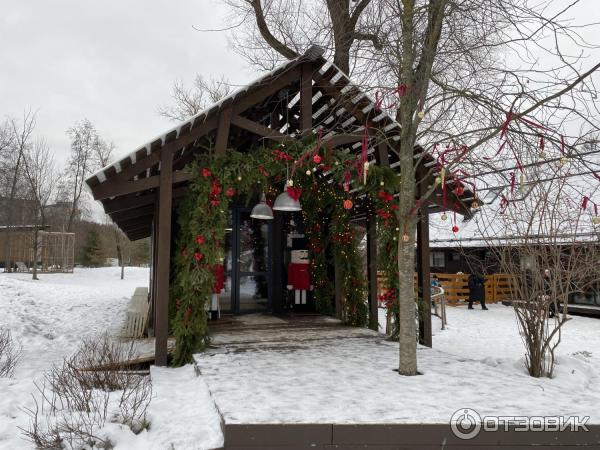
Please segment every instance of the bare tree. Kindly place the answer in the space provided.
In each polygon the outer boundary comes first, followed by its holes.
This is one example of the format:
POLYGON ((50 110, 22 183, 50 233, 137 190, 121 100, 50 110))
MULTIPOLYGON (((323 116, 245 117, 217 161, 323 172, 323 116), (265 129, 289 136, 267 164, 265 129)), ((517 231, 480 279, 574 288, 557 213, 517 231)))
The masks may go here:
POLYGON ((9 119, 9 128, 12 136, 8 141, 7 147, 15 159, 14 164, 9 165, 8 174, 10 178, 9 190, 7 200, 6 226, 5 265, 5 271, 12 271, 11 234, 13 223, 14 205, 18 187, 22 177, 22 165, 25 153, 27 149, 31 144, 32 135, 34 131, 36 120, 35 114, 30 110, 23 114, 22 123, 16 119, 9 119))
POLYGON ((600 247, 589 212, 571 200, 578 194, 576 186, 563 177, 545 183, 526 185, 515 191, 510 207, 498 209, 485 209, 478 221, 482 234, 489 242, 489 246, 496 255, 502 272, 511 276, 511 296, 520 332, 526 351, 526 366, 530 375, 535 377, 552 376, 555 362, 555 351, 561 340, 563 327, 567 320, 568 302, 570 295, 587 291, 598 277, 599 273, 597 262, 600 255, 600 247), (501 232, 516 238, 503 243, 496 239, 501 232))
POLYGON ((34 255, 33 272, 32 276, 34 280, 38 280, 38 255, 40 251, 40 247, 39 230, 44 228, 46 224, 46 209, 50 200, 55 193, 57 177, 54 163, 50 149, 47 144, 43 139, 39 139, 33 145, 26 149, 23 160, 24 172, 28 186, 29 196, 33 202, 34 206, 33 210, 34 230, 32 246, 34 255))
POLYGON ((67 134, 71 140, 71 154, 65 170, 65 175, 66 183, 62 187, 62 196, 68 196, 70 205, 70 210, 66 228, 66 231, 72 231, 73 222, 80 212, 82 204, 82 195, 84 191, 84 182, 92 173, 105 165, 110 159, 114 146, 112 143, 105 142, 99 135, 95 127, 88 119, 84 119, 67 130, 67 134))
POLYGON ((449 189, 444 173, 451 174, 460 165, 471 173, 454 179, 470 178, 473 184, 480 181, 478 175, 485 170, 498 171, 511 164, 521 167, 523 163, 507 138, 508 134, 517 135, 530 146, 540 146, 540 134, 547 140, 546 151, 557 153, 566 146, 572 159, 581 159, 572 148, 573 140, 590 131, 598 130, 593 74, 600 64, 589 64, 585 58, 596 46, 584 40, 579 32, 594 24, 576 23, 568 15, 580 1, 576 0, 566 5, 556 0, 545 0, 536 3, 517 0, 422 0, 340 1, 282 2, 251 0, 231 0, 232 11, 240 25, 233 30, 236 48, 252 63, 268 69, 282 57, 292 58, 310 43, 323 44, 339 68, 354 75, 356 81, 368 90, 394 92, 394 100, 384 105, 401 125, 399 167, 402 176, 398 205, 399 236, 398 243, 400 322, 399 374, 417 375, 414 287, 414 250, 418 210, 426 206, 433 192, 441 186, 449 189), (439 160, 434 167, 424 167, 422 159, 414 159, 414 149, 419 139, 439 160), (588 130, 570 137, 561 129, 568 120, 577 120, 588 130), (418 196, 416 184, 433 173, 440 179, 438 186, 430 186, 418 196), (537 124, 532 124, 531 115, 537 118, 537 124), (325 21, 322 10, 329 12, 325 21), (544 65, 538 56, 544 55, 544 65))
POLYGON ((174 121, 183 121, 195 115, 204 109, 210 104, 218 101, 229 94, 231 91, 231 85, 222 77, 218 79, 211 78, 208 80, 199 75, 195 79, 193 86, 190 88, 186 87, 181 81, 177 81, 173 84, 172 91, 173 105, 159 107, 159 114, 164 117, 174 121))

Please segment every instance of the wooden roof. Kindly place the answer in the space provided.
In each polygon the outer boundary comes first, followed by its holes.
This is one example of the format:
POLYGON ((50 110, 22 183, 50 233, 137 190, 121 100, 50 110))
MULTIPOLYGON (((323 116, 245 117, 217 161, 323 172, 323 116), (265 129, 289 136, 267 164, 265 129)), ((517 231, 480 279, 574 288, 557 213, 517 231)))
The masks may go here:
MULTIPOLYGON (((163 152, 173 152, 173 197, 175 201, 186 193, 190 175, 183 170, 197 152, 225 153, 227 148, 245 152, 267 140, 282 141, 299 138, 321 129, 323 140, 352 152, 360 152, 364 126, 369 123, 369 152, 376 163, 397 167, 400 125, 384 111, 378 111, 373 101, 333 64, 322 58, 322 50, 312 46, 305 54, 284 64, 194 116, 113 164, 104 168, 86 180, 95 200, 101 201, 105 211, 131 240, 150 236, 160 180, 160 162, 163 152)), ((474 196, 466 191, 461 200, 453 197, 448 199, 448 205, 459 203, 463 214, 469 214, 469 209, 464 202, 470 202, 474 196)), ((434 164, 433 158, 420 148, 415 148, 415 157, 423 157, 420 162, 429 167, 434 164)), ((441 192, 431 198, 430 211, 440 210, 441 192)))

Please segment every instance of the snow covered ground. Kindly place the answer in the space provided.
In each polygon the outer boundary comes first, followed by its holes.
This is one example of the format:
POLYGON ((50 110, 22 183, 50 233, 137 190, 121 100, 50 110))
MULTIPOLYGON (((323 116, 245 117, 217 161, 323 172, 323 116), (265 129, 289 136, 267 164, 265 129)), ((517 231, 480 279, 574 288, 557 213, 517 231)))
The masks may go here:
MULTIPOLYGON (((150 428, 136 436, 127 428, 112 425, 109 431, 117 450, 207 449, 223 445, 219 411, 227 422, 326 422, 343 423, 352 422, 447 423, 453 412, 460 408, 471 407, 483 415, 590 415, 592 423, 600 423, 600 319, 575 317, 567 323, 559 350, 555 379, 533 379, 526 374, 523 365, 523 349, 511 308, 493 304, 489 311, 469 310, 463 307, 448 309, 448 330, 440 331, 438 318, 434 318, 434 349, 418 348, 419 368, 425 375, 409 378, 400 377, 391 370, 397 366, 398 345, 368 330, 327 326, 304 329, 288 327, 282 319, 268 316, 244 316, 250 330, 238 335, 213 335, 214 350, 196 357, 203 376, 197 377, 192 366, 175 369, 152 368, 153 396, 148 413, 150 428)), ((24 354, 13 379, 0 379, 0 449, 32 449, 33 445, 22 438, 18 427, 27 427, 28 423, 23 408, 32 406, 33 383, 55 362, 74 351, 82 337, 94 336, 107 330, 116 337, 122 327, 128 300, 136 287, 148 285, 148 269, 128 269, 124 281, 119 280, 119 268, 79 269, 73 274, 42 274, 39 282, 33 282, 27 274, 0 274, 0 327, 8 327, 23 347, 24 354)), ((322 323, 332 325, 330 318, 322 323)))
POLYGON ((439 319, 435 318, 434 349, 418 348, 419 368, 423 375, 409 378, 398 376, 393 370, 398 364, 398 344, 384 340, 369 330, 327 329, 317 331, 274 329, 255 331, 244 340, 243 336, 215 336, 213 341, 217 348, 211 353, 197 356, 198 365, 226 423, 447 423, 454 412, 461 408, 471 408, 483 415, 590 416, 590 423, 600 423, 600 320, 576 317, 567 323, 562 344, 558 351, 556 379, 535 379, 528 376, 523 365, 524 354, 512 309, 501 305, 491 305, 488 311, 477 309, 470 311, 463 307, 448 308, 448 330, 439 331, 439 319))
MULTIPOLYGON (((0 327, 9 329, 23 348, 23 356, 12 379, 0 379, 0 450, 34 449, 33 445, 23 439, 18 427, 28 428, 28 419, 22 408, 33 406, 34 381, 40 379, 45 371, 64 357, 74 353, 82 337, 92 337, 107 331, 116 338, 122 329, 128 301, 137 286, 148 286, 149 269, 127 268, 125 279, 120 281, 120 268, 101 268, 97 269, 76 269, 74 274, 40 274, 40 281, 33 281, 30 274, 0 274, 0 327)), ((131 450, 163 449, 178 448, 201 449, 219 447, 222 441, 218 414, 203 381, 195 376, 192 365, 177 369, 152 369, 153 398, 148 411, 151 429, 136 436, 126 427, 112 426, 108 432, 116 443, 116 449, 131 450), (197 423, 196 427, 188 427, 186 423, 197 423), (199 408, 193 405, 206 405, 199 408)))

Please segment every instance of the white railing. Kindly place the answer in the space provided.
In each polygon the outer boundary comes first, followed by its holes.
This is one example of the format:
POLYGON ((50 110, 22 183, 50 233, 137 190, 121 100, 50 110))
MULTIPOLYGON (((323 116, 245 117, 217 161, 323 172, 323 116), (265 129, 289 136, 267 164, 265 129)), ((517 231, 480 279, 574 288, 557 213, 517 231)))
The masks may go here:
POLYGON ((431 290, 432 292, 431 298, 434 306, 434 315, 440 318, 442 322, 442 330, 444 330, 447 324, 446 311, 446 306, 445 293, 443 288, 438 286, 432 286, 431 290))

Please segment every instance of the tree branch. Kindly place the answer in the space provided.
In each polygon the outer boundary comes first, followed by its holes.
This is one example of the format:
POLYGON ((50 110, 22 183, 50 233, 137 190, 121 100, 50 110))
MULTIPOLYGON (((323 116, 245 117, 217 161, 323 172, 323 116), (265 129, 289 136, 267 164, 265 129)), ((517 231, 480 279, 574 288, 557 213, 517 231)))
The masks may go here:
POLYGON ((263 9, 261 4, 261 0, 247 0, 253 8, 255 15, 257 26, 262 37, 272 48, 286 58, 291 59, 298 57, 298 53, 287 46, 273 35, 270 30, 265 18, 263 9))

